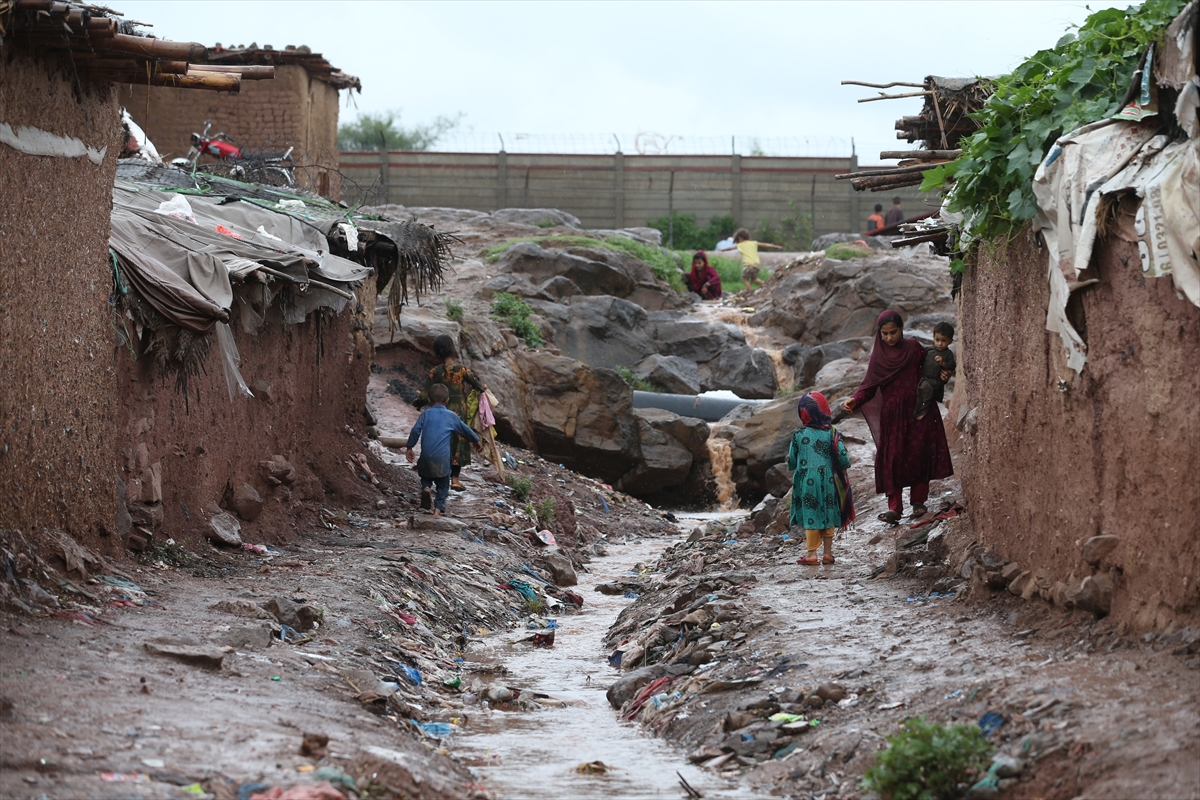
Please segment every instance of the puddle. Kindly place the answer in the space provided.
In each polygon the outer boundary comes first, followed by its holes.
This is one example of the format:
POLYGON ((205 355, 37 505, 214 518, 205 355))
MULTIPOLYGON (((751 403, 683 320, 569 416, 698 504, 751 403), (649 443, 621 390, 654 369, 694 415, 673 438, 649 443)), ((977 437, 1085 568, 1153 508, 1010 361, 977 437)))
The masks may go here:
POLYGON ((475 711, 468 729, 458 734, 452 747, 457 756, 500 757, 500 764, 478 769, 481 783, 502 793, 506 800, 579 798, 686 798, 676 771, 707 798, 726 800, 759 796, 687 762, 684 751, 642 733, 639 725, 620 721, 604 694, 619 672, 606 664, 603 642, 607 630, 630 599, 595 593, 594 585, 626 576, 637 562, 652 563, 665 548, 680 540, 676 537, 609 547, 610 556, 592 560, 590 574, 581 574, 577 591, 586 599, 583 612, 559 617, 554 649, 537 649, 510 641, 529 635, 523 631, 511 633, 490 650, 474 651, 503 661, 511 673, 504 681, 523 689, 546 693, 565 704, 535 712, 475 711), (613 769, 605 774, 579 774, 576 766, 599 760, 613 769))

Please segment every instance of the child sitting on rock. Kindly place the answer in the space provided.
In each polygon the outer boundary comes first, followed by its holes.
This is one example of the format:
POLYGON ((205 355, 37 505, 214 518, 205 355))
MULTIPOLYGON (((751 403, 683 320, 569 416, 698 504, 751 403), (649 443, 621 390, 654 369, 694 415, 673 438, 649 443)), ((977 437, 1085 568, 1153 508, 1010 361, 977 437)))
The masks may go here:
POLYGON ((748 230, 740 227, 734 235, 734 247, 720 248, 725 251, 736 249, 740 254, 743 264, 742 279, 747 289, 764 286, 763 282, 758 279, 761 266, 759 254, 759 248, 782 250, 781 246, 752 240, 748 230))
POLYGON ((452 435, 456 433, 473 442, 477 452, 482 449, 480 436, 462 421, 457 414, 446 406, 450 392, 445 384, 435 383, 427 394, 432 406, 422 411, 407 440, 406 457, 409 463, 416 463, 422 486, 421 508, 429 510, 431 503, 432 489, 436 486, 436 497, 432 497, 434 516, 441 516, 445 511, 450 482, 452 460, 451 445, 452 435), (418 462, 413 449, 419 439, 421 443, 421 456, 418 462))
POLYGON ((856 518, 847 472, 850 462, 841 434, 833 427, 830 406, 821 392, 811 392, 802 396, 797 406, 802 425, 793 435, 787 459, 788 468, 794 470, 790 524, 804 527, 806 535, 807 555, 797 560, 801 565, 835 564, 832 547, 835 530, 848 526, 856 518), (819 562, 816 554, 823 541, 824 545, 824 558, 819 562))
POLYGON ((954 327, 943 321, 935 326, 933 331, 934 347, 927 347, 922 364, 922 375, 917 388, 917 404, 914 415, 915 419, 923 419, 933 402, 944 400, 945 381, 941 376, 946 372, 953 373, 956 368, 956 358, 949 348, 954 336, 954 327))

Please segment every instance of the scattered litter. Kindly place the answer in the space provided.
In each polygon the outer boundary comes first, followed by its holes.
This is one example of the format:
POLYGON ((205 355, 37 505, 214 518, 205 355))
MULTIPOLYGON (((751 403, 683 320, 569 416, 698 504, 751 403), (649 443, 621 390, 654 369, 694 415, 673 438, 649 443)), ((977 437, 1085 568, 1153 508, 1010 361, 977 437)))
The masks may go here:
POLYGON ((575 772, 583 774, 602 774, 606 773, 611 769, 604 762, 597 760, 598 761, 589 762, 578 765, 574 769, 575 772))
POLYGON ((927 595, 907 598, 907 602, 920 602, 930 600, 943 599, 947 599, 955 596, 955 592, 951 591, 944 593, 934 591, 927 595))
POLYGON ((879 705, 877 708, 880 710, 889 710, 902 707, 905 705, 905 701, 898 701, 890 703, 879 705))
POLYGON ((414 719, 409 720, 413 726, 422 733, 427 736, 440 739, 450 736, 458 727, 449 723, 435 722, 422 723, 414 719))
POLYGON ((141 773, 119 773, 103 772, 98 775, 104 782, 119 782, 142 783, 150 782, 149 775, 141 773))
POLYGON ((1006 721, 1003 715, 998 712, 993 711, 989 711, 979 718, 978 724, 985 738, 989 738, 994 732, 1004 725, 1006 721))
POLYGON ((399 668, 403 675, 414 685, 418 687, 422 685, 422 673, 417 669, 401 664, 399 668))

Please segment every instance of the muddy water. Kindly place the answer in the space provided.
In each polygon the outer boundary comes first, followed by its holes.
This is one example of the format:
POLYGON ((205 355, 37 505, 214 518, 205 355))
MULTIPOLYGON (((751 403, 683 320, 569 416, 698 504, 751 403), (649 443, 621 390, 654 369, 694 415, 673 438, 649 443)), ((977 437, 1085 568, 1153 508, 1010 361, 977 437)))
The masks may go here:
POLYGON ((536 712, 475 711, 464 731, 456 735, 452 748, 456 753, 501 762, 492 766, 478 768, 480 782, 511 800, 518 798, 557 800, 564 798, 685 798, 676 771, 708 799, 752 798, 758 796, 688 763, 683 752, 660 740, 646 737, 635 724, 622 722, 606 700, 605 691, 619 673, 606 663, 603 641, 607 630, 630 600, 593 592, 595 585, 630 575, 635 564, 652 563, 664 549, 679 540, 674 538, 610 546, 610 556, 592 561, 592 573, 580 575, 579 593, 586 599, 582 613, 560 616, 554 649, 536 649, 516 641, 528 635, 525 631, 515 632, 474 656, 503 662, 510 674, 502 680, 525 691, 545 692, 561 704, 536 712), (599 760, 612 769, 604 774, 580 774, 575 767, 599 760))

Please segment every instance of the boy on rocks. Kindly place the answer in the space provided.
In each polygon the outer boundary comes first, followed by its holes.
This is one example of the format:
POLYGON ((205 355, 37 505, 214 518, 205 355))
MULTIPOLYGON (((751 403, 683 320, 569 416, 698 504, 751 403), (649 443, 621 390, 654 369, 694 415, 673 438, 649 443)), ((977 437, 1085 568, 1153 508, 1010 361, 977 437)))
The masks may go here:
POLYGON ((407 440, 406 457, 409 463, 416 463, 422 486, 421 507, 428 510, 432 504, 434 508, 434 516, 440 516, 445 512, 450 483, 452 454, 451 449, 451 437, 456 433, 473 442, 477 452, 482 449, 481 440, 478 434, 463 422, 456 413, 447 408, 446 403, 449 398, 449 391, 445 384, 437 383, 432 386, 428 395, 431 405, 421 413, 407 440), (413 448, 419 439, 421 443, 421 456, 417 461, 413 448), (436 486, 436 497, 432 496, 436 486))
POLYGON ((761 267, 761 261, 759 255, 759 248, 782 250, 781 246, 752 240, 748 230, 740 227, 734 235, 734 247, 720 248, 724 251, 736 249, 739 253, 743 263, 742 278, 747 290, 765 285, 758 278, 761 267))

